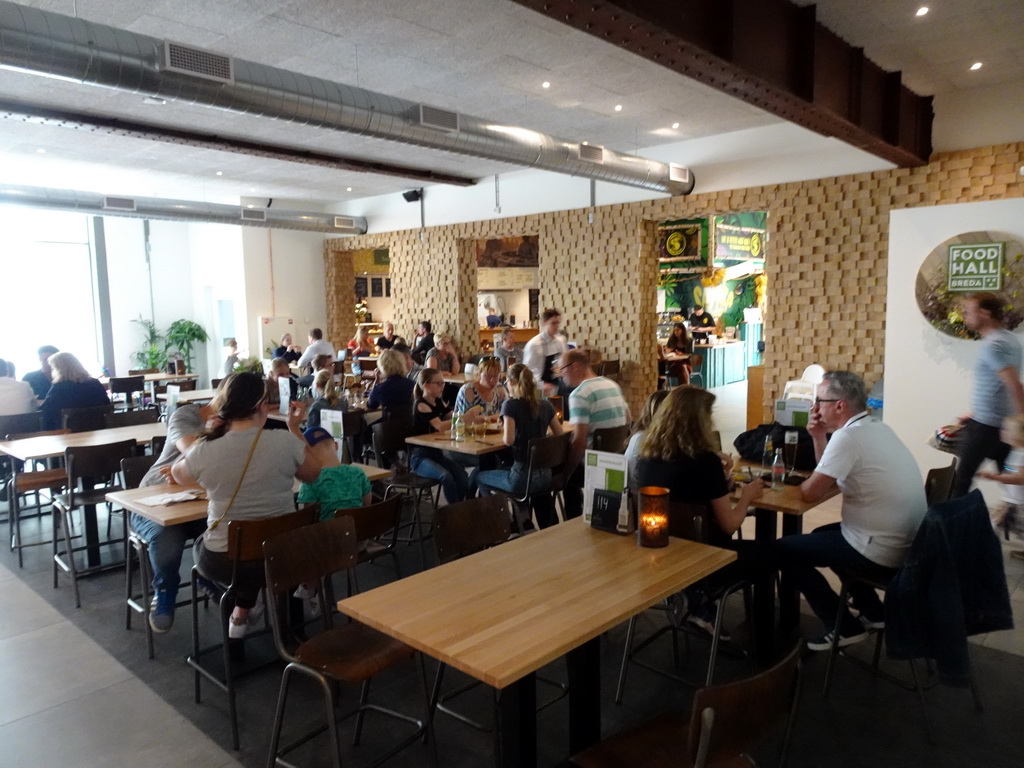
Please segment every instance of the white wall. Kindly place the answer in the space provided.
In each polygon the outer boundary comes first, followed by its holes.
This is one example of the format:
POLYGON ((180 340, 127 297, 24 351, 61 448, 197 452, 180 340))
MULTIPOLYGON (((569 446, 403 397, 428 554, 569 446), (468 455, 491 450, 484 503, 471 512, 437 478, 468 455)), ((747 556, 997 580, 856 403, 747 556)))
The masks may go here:
POLYGON ((1020 141, 1024 141, 1024 81, 962 91, 958 90, 937 94, 934 100, 935 117, 933 127, 933 144, 935 151, 945 151, 972 148, 1020 141))
MULTIPOLYGON (((1024 199, 939 206, 893 211, 890 216, 889 261, 886 312, 884 419, 897 433, 914 454, 923 470, 949 464, 950 457, 927 446, 925 442, 936 428, 968 412, 973 367, 980 346, 977 342, 954 339, 932 328, 918 310, 914 293, 915 280, 921 263, 934 248, 950 237, 964 232, 988 230, 1024 240, 1024 199)), ((1019 328, 1017 335, 1024 341, 1024 332, 1019 328)))

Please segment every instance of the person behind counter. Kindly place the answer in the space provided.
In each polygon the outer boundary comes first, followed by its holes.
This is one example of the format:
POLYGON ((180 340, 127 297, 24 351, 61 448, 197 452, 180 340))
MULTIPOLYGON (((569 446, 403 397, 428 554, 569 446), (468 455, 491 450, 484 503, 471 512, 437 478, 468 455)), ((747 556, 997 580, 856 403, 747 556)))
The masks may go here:
POLYGON ((487 307, 486 324, 487 328, 496 328, 502 325, 504 317, 497 314, 496 310, 492 307, 487 307))
POLYGON ((697 305, 689 318, 690 327, 694 343, 702 343, 707 341, 709 335, 714 331, 715 325, 715 318, 705 311, 703 306, 697 305))
POLYGON ((514 336, 514 329, 510 327, 506 327, 501 334, 500 341, 496 347, 495 352, 495 357, 499 360, 502 372, 507 371, 510 364, 510 358, 514 362, 521 358, 521 353, 516 344, 514 336))

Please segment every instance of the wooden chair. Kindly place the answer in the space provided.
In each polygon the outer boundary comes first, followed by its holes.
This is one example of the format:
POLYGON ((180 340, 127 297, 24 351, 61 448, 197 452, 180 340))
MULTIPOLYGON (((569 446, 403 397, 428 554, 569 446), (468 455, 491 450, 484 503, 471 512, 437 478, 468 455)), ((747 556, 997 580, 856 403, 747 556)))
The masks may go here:
MULTIPOLYGON (((397 580, 402 578, 400 566, 396 551, 401 520, 402 495, 395 495, 381 502, 362 507, 340 509, 335 513, 336 517, 344 516, 351 517, 355 525, 356 534, 360 547, 357 557, 357 564, 371 563, 379 557, 388 556, 392 558, 397 580)), ((350 595, 359 591, 355 568, 351 569, 350 595)))
POLYGON ((704 387, 703 365, 704 359, 703 355, 697 354, 691 354, 689 358, 690 371, 689 372, 689 384, 696 387, 695 379, 699 378, 701 382, 701 386, 704 387))
POLYGON ((122 405, 124 410, 130 411, 142 403, 142 398, 146 391, 144 375, 135 375, 124 377, 110 377, 108 388, 112 399, 116 405, 122 405), (139 396, 137 402, 135 397, 137 392, 139 396))
POLYGON ((600 368, 600 372, 598 375, 616 380, 620 372, 620 360, 608 360, 599 364, 600 368))
MULTIPOLYGON (((198 607, 201 597, 200 578, 210 583, 216 583, 201 572, 197 563, 191 570, 192 651, 185 661, 194 669, 195 702, 201 704, 201 680, 205 678, 227 694, 233 748, 238 750, 240 745, 236 699, 236 678, 259 667, 236 671, 232 663, 228 631, 228 621, 234 607, 239 569, 239 564, 263 561, 263 544, 284 533, 316 522, 319 510, 318 503, 278 516, 253 520, 227 521, 228 546, 227 555, 233 566, 231 584, 217 586, 223 589, 219 601, 220 642, 206 647, 200 647, 198 616, 198 607), (215 670, 203 665, 203 658, 212 654, 220 654, 222 677, 215 670)), ((250 632, 241 643, 266 633, 250 632)), ((293 589, 301 580, 291 584, 293 589)))
POLYGON ((156 423, 160 420, 160 415, 158 410, 154 408, 141 408, 133 410, 116 411, 103 414, 105 428, 111 428, 132 426, 156 423))
POLYGON ((755 765, 749 753, 768 739, 784 719, 786 724, 777 766, 785 766, 799 702, 801 644, 796 644, 782 660, 772 667, 748 679, 697 689, 689 713, 665 713, 643 724, 619 733, 573 756, 569 763, 577 768, 619 768, 623 766, 643 766, 647 768, 663 768, 755 765))
POLYGON ((409 536, 402 539, 408 543, 418 542, 420 549, 421 565, 425 570, 426 560, 424 540, 430 536, 430 524, 424 521, 421 512, 421 500, 425 497, 434 512, 438 508, 441 486, 440 481, 415 474, 409 469, 406 459, 408 445, 404 442, 411 432, 411 422, 406 419, 389 418, 379 421, 371 426, 374 456, 380 468, 392 466, 393 476, 383 481, 385 487, 384 500, 388 499, 394 490, 413 499, 413 510, 411 519, 400 527, 411 529, 409 536))
POLYGON ((215 390, 219 390, 221 384, 226 377, 220 378, 211 378, 211 388, 215 390))
POLYGON ((114 412, 114 404, 84 408, 65 409, 61 410, 61 420, 62 428, 67 429, 74 433, 106 429, 105 416, 114 412))
POLYGON ((623 453, 628 443, 631 429, 629 423, 621 426, 594 430, 592 437, 592 449, 597 450, 615 453, 623 453))
POLYGON ((78 577, 110 568, 111 564, 95 564, 83 569, 76 567, 75 553, 121 543, 124 537, 119 540, 109 539, 102 541, 98 541, 98 532, 94 533, 97 541, 76 547, 72 546, 70 530, 71 525, 70 514, 74 509, 82 507, 87 518, 85 525, 87 530, 96 528, 95 506, 102 503, 107 505, 109 517, 111 506, 105 499, 105 494, 123 489, 116 481, 121 469, 121 460, 134 456, 136 441, 130 439, 102 445, 69 447, 65 449, 66 491, 55 498, 53 504, 53 587, 58 589, 61 571, 71 578, 76 608, 81 608, 78 577), (64 549, 60 550, 58 533, 63 530, 64 549), (93 485, 98 480, 104 483, 98 488, 93 485))
POLYGON ((927 503, 930 506, 936 503, 949 500, 955 478, 957 461, 955 457, 948 467, 931 469, 927 474, 925 482, 925 491, 927 503))
MULTIPOLYGON (((358 538, 355 520, 345 514, 332 520, 267 537, 263 547, 270 621, 278 653, 288 664, 283 672, 267 764, 276 766, 290 750, 323 731, 322 727, 282 748, 280 744, 283 721, 292 676, 299 673, 315 680, 324 694, 326 727, 330 737, 333 766, 340 768, 342 748, 337 724, 338 688, 341 683, 361 684, 362 690, 356 712, 354 744, 358 745, 366 712, 374 710, 415 726, 414 730, 403 738, 373 765, 426 737, 430 766, 437 766, 436 748, 428 710, 422 720, 367 702, 370 681, 375 674, 413 657, 416 651, 410 646, 355 621, 336 626, 326 603, 327 582, 334 573, 351 569, 358 561, 358 538), (295 585, 320 581, 319 597, 325 630, 295 647, 285 630, 287 617, 281 606, 295 585)), ((426 700, 426 678, 421 655, 420 674, 426 700)))
MULTIPOLYGON (((22 537, 21 524, 23 520, 42 517, 43 511, 42 492, 49 492, 51 504, 54 494, 64 489, 67 481, 66 471, 62 468, 40 468, 29 463, 28 472, 23 462, 11 459, 10 464, 11 475, 8 484, 9 511, 8 518, 10 549, 17 549, 19 568, 24 567, 23 558, 23 549, 28 546, 37 546, 51 543, 49 539, 25 544, 22 537), (34 496, 34 504, 22 505, 22 497, 34 496), (29 510, 34 510, 34 514, 27 516, 22 514, 29 510)), ((39 436, 68 434, 70 430, 55 430, 51 431, 37 431, 23 434, 15 433, 6 434, 5 439, 14 440, 39 436)), ((30 423, 41 424, 37 413, 35 421, 26 420, 22 423, 30 423)), ((12 420, 8 422, 8 426, 16 423, 13 419, 18 417, 4 417, 12 420)))
MULTIPOLYGON (((564 486, 560 473, 566 461, 572 437, 571 433, 566 432, 559 435, 530 439, 528 450, 527 482, 523 493, 518 496, 499 490, 495 491, 496 495, 509 499, 511 503, 511 517, 514 521, 517 532, 522 533, 521 513, 525 512, 525 516, 528 520, 531 515, 531 500, 542 494, 549 494, 554 498, 564 486), (550 490, 537 491, 538 477, 544 471, 549 472, 552 479, 550 490)), ((556 520, 542 520, 537 519, 536 524, 538 528, 554 524, 556 520)), ((550 511, 554 512, 554 500, 550 511)))
MULTIPOLYGON (((640 658, 639 654, 665 633, 673 633, 673 655, 677 654, 676 632, 689 632, 687 625, 670 616, 667 624, 634 646, 637 617, 633 616, 629 621, 615 698, 617 704, 622 702, 629 663, 634 663, 656 673, 686 685, 695 685, 690 681, 640 658)), ((751 648, 754 647, 751 585, 747 580, 723 584, 713 575, 695 585, 703 589, 709 601, 716 605, 716 620, 712 637, 707 671, 704 684, 711 685, 720 644, 725 601, 731 594, 743 591, 747 613, 747 620, 751 633, 751 648)), ((709 511, 706 505, 671 502, 669 513, 669 529, 672 536, 702 543, 708 543, 708 531, 711 524, 709 511)))

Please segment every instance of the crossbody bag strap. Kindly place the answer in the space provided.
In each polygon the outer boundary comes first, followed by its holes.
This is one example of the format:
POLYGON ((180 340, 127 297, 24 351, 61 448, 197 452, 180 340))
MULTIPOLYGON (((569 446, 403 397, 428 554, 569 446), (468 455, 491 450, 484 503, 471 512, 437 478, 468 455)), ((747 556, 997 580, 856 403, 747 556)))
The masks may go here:
POLYGON ((231 508, 240 489, 263 430, 259 428, 253 441, 244 465, 242 473, 226 508, 222 514, 208 526, 208 530, 213 530, 224 520, 231 508))

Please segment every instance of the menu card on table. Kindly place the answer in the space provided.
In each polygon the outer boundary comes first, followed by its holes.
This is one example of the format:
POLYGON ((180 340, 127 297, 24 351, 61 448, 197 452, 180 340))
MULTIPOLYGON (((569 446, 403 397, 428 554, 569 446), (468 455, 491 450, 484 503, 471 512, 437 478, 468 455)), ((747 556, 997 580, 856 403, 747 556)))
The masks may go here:
POLYGON ((583 512, 585 521, 593 527, 622 534, 632 533, 636 529, 628 505, 626 484, 627 470, 627 460, 624 455, 601 451, 587 450, 584 459, 585 472, 584 477, 584 503, 583 512))

